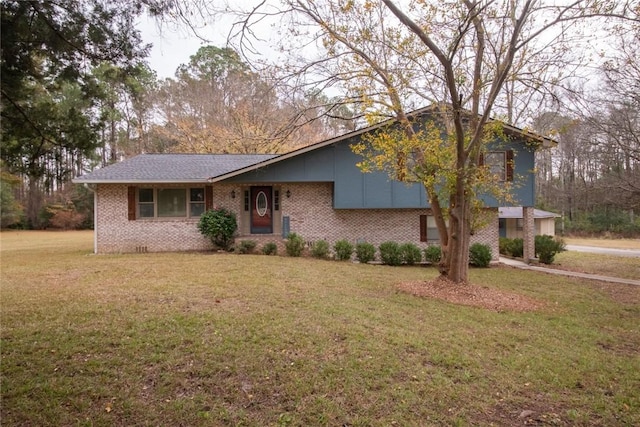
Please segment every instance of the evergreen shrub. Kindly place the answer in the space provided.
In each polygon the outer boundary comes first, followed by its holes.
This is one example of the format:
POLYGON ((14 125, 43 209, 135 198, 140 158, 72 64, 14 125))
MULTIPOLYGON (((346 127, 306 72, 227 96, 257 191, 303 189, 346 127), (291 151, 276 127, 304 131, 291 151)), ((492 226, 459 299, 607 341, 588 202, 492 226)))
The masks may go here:
POLYGON ((225 250, 229 250, 233 242, 237 227, 236 215, 232 212, 224 208, 210 209, 201 215, 198 225, 198 229, 202 234, 210 239, 214 245, 225 250))
POLYGON ((535 254, 541 263, 545 264, 549 264, 553 263, 556 254, 566 250, 565 243, 562 239, 556 239, 549 235, 537 235, 535 238, 535 254))
POLYGON ((290 233, 287 238, 285 242, 285 249, 288 256, 297 257, 301 256, 304 249, 304 242, 303 238, 299 235, 295 233, 290 233))
POLYGON ((379 246, 380 258, 383 264, 394 266, 401 265, 403 259, 399 244, 395 242, 388 241, 383 243, 379 246))
POLYGON ((366 242, 362 242, 357 244, 355 249, 356 253, 356 257, 360 263, 367 263, 375 259, 375 252, 376 250, 374 245, 366 242))
POLYGON ((267 242, 262 248, 262 253, 265 255, 276 255, 277 253, 277 244, 273 242, 267 242))
POLYGON ((348 241, 343 239, 338 241, 334 245, 334 251, 336 255, 336 259, 342 261, 348 260, 351 258, 354 248, 352 244, 348 241))
POLYGON ((316 258, 326 259, 329 255, 329 245, 327 241, 323 240, 319 240, 319 241, 314 242, 311 249, 311 255, 316 258))
POLYGON ((442 251, 440 246, 436 245, 431 245, 424 249, 424 253, 425 259, 426 261, 431 263, 432 264, 436 264, 440 262, 442 255, 442 251))
POLYGON ((479 243, 475 243, 470 246, 469 253, 469 264, 473 266, 478 267, 484 268, 488 267, 492 258, 491 248, 487 245, 479 243))
POLYGON ((400 250, 402 254, 402 258, 404 262, 408 265, 413 265, 422 261, 422 254, 420 248, 416 245, 412 243, 405 243, 400 246, 400 250))

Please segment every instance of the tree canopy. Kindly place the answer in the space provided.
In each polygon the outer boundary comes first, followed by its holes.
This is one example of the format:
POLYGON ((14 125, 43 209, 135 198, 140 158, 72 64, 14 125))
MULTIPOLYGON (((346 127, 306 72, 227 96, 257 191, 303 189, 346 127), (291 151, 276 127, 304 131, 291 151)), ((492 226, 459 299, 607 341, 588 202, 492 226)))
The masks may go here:
POLYGON ((32 226, 37 226, 39 209, 43 190, 61 184, 73 175, 82 158, 94 154, 102 119, 93 112, 102 94, 91 71, 94 66, 107 62, 127 70, 146 55, 146 50, 135 27, 135 19, 143 10, 143 2, 91 0, 80 2, 74 0, 50 1, 9 1, 1 2, 1 20, 0 25, 2 49, 1 71, 2 158, 10 171, 28 177, 29 192, 27 219, 32 226))

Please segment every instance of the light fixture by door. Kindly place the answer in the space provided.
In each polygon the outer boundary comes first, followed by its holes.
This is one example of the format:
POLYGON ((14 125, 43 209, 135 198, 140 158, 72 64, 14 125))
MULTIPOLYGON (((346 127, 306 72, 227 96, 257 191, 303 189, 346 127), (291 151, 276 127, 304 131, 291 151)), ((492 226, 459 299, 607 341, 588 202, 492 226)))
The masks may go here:
POLYGON ((287 190, 286 193, 286 197, 289 198, 290 198, 291 194, 290 190, 287 190))

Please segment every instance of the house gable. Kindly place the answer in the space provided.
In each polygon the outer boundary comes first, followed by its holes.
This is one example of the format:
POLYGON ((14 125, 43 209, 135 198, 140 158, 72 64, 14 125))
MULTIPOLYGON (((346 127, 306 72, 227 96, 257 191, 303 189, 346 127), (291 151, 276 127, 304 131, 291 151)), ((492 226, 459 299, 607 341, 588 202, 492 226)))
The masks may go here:
MULTIPOLYGON (((284 156, 256 165, 245 172, 226 178, 222 177, 221 181, 245 184, 307 182, 333 182, 333 208, 338 209, 365 209, 426 208, 430 207, 424 187, 419 183, 406 183, 393 180, 385 171, 375 171, 364 174, 356 165, 363 159, 351 150, 351 146, 360 138, 360 134, 348 138, 321 145, 316 149, 306 151, 294 156, 284 156)), ((507 142, 499 141, 489 145, 489 151, 509 151, 513 153, 514 171, 515 178, 513 195, 515 204, 530 206, 534 205, 534 181, 533 177, 535 149, 519 140, 511 139, 507 142)), ((498 207, 505 204, 488 195, 484 195, 480 197, 487 207, 498 207)))

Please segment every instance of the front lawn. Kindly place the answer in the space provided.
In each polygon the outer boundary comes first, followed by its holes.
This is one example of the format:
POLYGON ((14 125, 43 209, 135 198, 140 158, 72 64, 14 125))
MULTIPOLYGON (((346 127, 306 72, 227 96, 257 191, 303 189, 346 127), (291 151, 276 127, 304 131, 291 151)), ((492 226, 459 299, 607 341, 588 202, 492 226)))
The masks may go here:
POLYGON ((572 251, 567 251, 557 254, 553 264, 543 266, 546 267, 587 273, 622 278, 633 279, 637 280, 640 279, 640 258, 609 255, 572 251))
POLYGON ((640 287, 609 285, 506 268, 472 270, 474 284, 523 295, 542 303, 536 312, 495 311, 413 296, 400 291, 397 284, 434 278, 436 269, 421 267, 388 267, 296 258, 206 253, 93 255, 91 233, 2 232, 1 238, 1 419, 3 425, 247 425, 254 426, 345 425, 354 426, 403 425, 640 425, 640 287))

